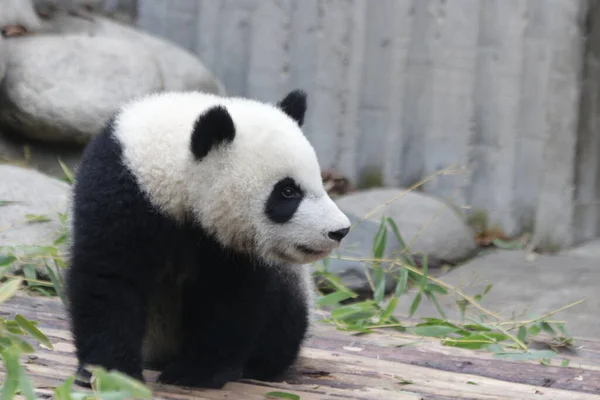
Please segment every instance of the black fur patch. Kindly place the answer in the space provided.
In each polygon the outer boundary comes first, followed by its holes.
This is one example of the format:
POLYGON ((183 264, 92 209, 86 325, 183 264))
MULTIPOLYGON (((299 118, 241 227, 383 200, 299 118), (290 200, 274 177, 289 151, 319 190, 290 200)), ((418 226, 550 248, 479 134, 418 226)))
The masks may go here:
POLYGON ((297 122, 299 126, 303 126, 305 114, 306 113, 307 105, 306 93, 301 90, 293 90, 282 100, 278 103, 278 107, 297 122))
MULTIPOLYGON (((164 368, 159 378, 160 382, 214 388, 241 377, 266 380, 275 379, 295 361, 307 328, 308 319, 306 306, 298 295, 300 288, 282 277, 275 271, 222 247, 200 227, 190 223, 182 226, 160 213, 141 192, 134 176, 123 166, 122 149, 112 133, 112 123, 87 146, 80 163, 74 188, 74 200, 72 261, 66 278, 70 320, 81 375, 86 375, 80 367, 91 364, 117 370, 143 381, 142 342, 147 329, 148 313, 153 312, 149 299, 170 283, 164 279, 166 267, 171 275, 183 302, 181 324, 183 335, 169 339, 180 345, 177 355, 164 361, 164 368)), ((218 110, 212 115, 223 116, 218 110)))
POLYGON ((197 160, 201 160, 215 147, 221 144, 232 142, 235 136, 235 125, 230 115, 224 106, 215 106, 202 113, 195 122, 194 129, 191 136, 191 149, 197 160))
POLYGON ((297 185, 293 179, 288 177, 281 180, 275 184, 266 203, 265 212, 269 219, 276 223, 282 224, 291 220, 300 205, 304 196, 302 189, 297 185))

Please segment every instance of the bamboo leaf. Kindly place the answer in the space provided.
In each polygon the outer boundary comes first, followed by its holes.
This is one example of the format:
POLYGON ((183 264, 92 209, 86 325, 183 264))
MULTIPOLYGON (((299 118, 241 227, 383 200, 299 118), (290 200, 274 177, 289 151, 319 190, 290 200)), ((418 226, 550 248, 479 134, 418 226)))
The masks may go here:
POLYGON ((526 352, 509 352, 495 353, 494 356, 501 359, 506 359, 516 361, 531 360, 535 360, 550 359, 556 356, 558 354, 551 350, 530 350, 526 352))
POLYGON ((9 265, 18 259, 15 256, 11 255, 0 255, 0 267, 8 266, 9 265))
POLYGON ((22 329, 39 342, 50 349, 54 349, 52 345, 48 338, 40 331, 29 321, 19 314, 16 314, 14 319, 22 329))
POLYGON ((357 297, 351 293, 346 292, 342 291, 338 291, 326 295, 321 297, 316 303, 320 306, 325 306, 329 305, 336 304, 347 299, 357 297))
POLYGON ((11 347, 1 352, 4 363, 6 369, 6 373, 4 379, 0 393, 0 400, 12 400, 14 397, 19 387, 20 377, 22 373, 22 369, 19 362, 19 355, 17 347, 11 347))
POLYGON ((410 253, 408 248, 400 233, 396 223, 392 219, 388 217, 387 220, 389 226, 390 226, 395 237, 399 243, 401 248, 404 253, 409 264, 415 268, 416 264, 411 254, 410 253))
POLYGON ((408 270, 405 268, 401 268, 397 284, 394 296, 399 297, 406 293, 407 289, 408 275, 409 277, 408 270))
POLYGON ((264 395, 268 398, 281 399, 296 400, 300 400, 300 396, 293 394, 285 392, 281 392, 275 391, 273 392, 269 392, 264 395))
POLYGON ((417 310, 420 304, 422 295, 421 295, 420 291, 415 297, 410 307, 410 317, 412 317, 417 310))
POLYGON ((391 316, 397 305, 398 299, 396 296, 392 296, 388 305, 382 314, 380 318, 379 323, 381 324, 388 320, 389 317, 391 316))
POLYGON ((420 336, 443 337, 447 336, 448 334, 453 333, 460 330, 452 326, 442 325, 427 325, 425 326, 418 326, 413 329, 413 334, 420 336))
POLYGON ((14 279, 5 283, 0 286, 0 303, 2 303, 11 298, 12 298, 19 288, 22 282, 22 279, 14 279))

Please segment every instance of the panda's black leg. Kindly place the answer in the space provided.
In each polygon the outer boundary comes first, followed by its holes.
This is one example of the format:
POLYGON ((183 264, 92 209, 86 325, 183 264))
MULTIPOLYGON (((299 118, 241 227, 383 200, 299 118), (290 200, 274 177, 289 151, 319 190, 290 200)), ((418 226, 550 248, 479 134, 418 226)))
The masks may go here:
POLYGON ((258 332, 264 324, 268 312, 265 308, 265 296, 270 277, 267 273, 245 265, 225 267, 219 273, 208 272, 200 276, 196 282, 189 283, 184 291, 183 325, 185 333, 181 356, 167 365, 159 377, 159 382, 186 386, 210 388, 220 388, 227 383, 239 380, 242 376, 243 368, 255 345, 258 332), (229 276, 227 290, 214 283, 228 280, 223 275, 229 276))
POLYGON ((268 296, 269 300, 267 306, 269 318, 260 333, 254 350, 244 369, 243 378, 265 381, 275 381, 283 379, 288 369, 296 360, 308 328, 308 317, 306 305, 302 300, 297 287, 288 286, 281 282, 276 287, 275 291, 268 296))
POLYGON ((83 368, 88 365, 104 367, 109 370, 117 370, 143 382, 141 349, 145 326, 145 310, 143 297, 135 287, 130 285, 120 277, 108 275, 94 275, 74 269, 70 273, 68 277, 69 306, 72 326, 78 357, 77 383, 83 386, 89 386, 90 373, 83 368))

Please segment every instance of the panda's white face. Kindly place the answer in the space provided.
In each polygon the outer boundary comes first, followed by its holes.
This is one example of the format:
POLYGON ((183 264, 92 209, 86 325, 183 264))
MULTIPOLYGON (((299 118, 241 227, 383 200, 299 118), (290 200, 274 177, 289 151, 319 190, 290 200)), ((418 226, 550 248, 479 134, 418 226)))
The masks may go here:
POLYGON ((123 144, 124 158, 145 191, 157 206, 177 219, 182 219, 191 212, 198 223, 218 240, 222 245, 260 257, 264 261, 275 264, 304 264, 323 258, 338 246, 350 227, 350 222, 324 190, 318 161, 313 148, 301 131, 306 105, 304 93, 292 92, 275 106, 242 98, 225 98, 199 93, 165 93, 148 97, 127 107, 117 120, 117 135, 123 144))
POLYGON ((314 150, 300 129, 305 109, 304 98, 294 92, 279 104, 289 115, 274 106, 237 99, 225 104, 226 110, 216 113, 202 122, 197 122, 198 134, 203 135, 202 129, 210 130, 211 125, 218 125, 220 131, 228 130, 227 114, 232 119, 234 132, 232 140, 226 139, 220 145, 212 146, 197 162, 191 173, 203 184, 191 186, 190 199, 198 199, 194 206, 198 220, 226 246, 260 255, 263 260, 278 264, 304 264, 323 258, 338 246, 349 230, 350 222, 328 195, 323 186, 319 165, 314 150))

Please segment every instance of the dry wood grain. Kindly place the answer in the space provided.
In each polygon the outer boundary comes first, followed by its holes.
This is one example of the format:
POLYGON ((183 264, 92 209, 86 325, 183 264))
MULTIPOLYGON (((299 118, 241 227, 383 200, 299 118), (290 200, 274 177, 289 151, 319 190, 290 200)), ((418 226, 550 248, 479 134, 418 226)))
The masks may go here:
MULTIPOLYGON (((583 341, 584 350, 570 357, 572 366, 567 368, 541 365, 533 362, 513 362, 495 359, 488 353, 446 347, 434 340, 419 338, 410 335, 384 332, 358 336, 340 332, 327 325, 319 325, 296 366, 284 382, 267 382, 247 381, 227 384, 223 390, 199 390, 155 384, 157 371, 146 371, 145 375, 156 399, 250 399, 266 399, 265 393, 279 390, 299 395, 301 400, 326 399, 393 400, 442 399, 555 399, 559 400, 600 399, 600 342, 583 341)), ((34 356, 24 358, 26 368, 34 383, 41 398, 52 398, 53 389, 73 374, 76 363, 65 311, 59 300, 41 297, 33 297, 20 293, 11 300, 3 304, 0 314, 5 316, 19 313, 28 318, 39 322, 39 328, 51 339, 54 349, 49 350, 38 347, 34 356)), ((0 368, 0 378, 4 371, 0 368)))

